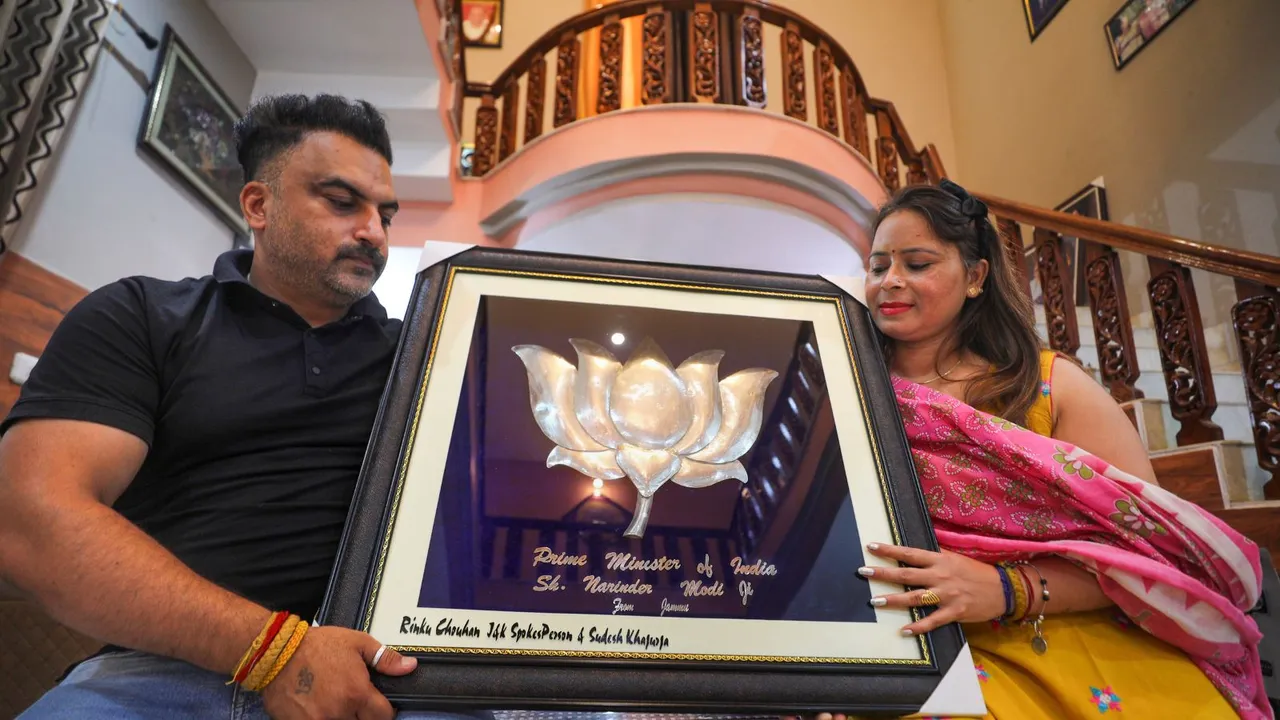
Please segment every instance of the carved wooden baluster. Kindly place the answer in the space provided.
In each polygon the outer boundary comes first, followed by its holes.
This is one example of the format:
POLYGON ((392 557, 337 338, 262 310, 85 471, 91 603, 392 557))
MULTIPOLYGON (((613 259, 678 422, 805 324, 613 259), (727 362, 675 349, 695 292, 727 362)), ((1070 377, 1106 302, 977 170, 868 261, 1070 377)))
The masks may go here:
POLYGON ((1210 420, 1217 408, 1216 395, 1204 340, 1204 331, 1195 290, 1189 269, 1178 264, 1149 256, 1148 261, 1151 279, 1147 285, 1156 337, 1172 417, 1181 423, 1175 440, 1179 446, 1224 439, 1223 430, 1210 420))
POLYGON ((662 5, 649 6, 642 24, 642 57, 643 63, 641 100, 644 105, 670 103, 673 99, 673 87, 672 76, 674 65, 673 61, 672 24, 671 16, 662 5))
POLYGON ((501 162, 509 157, 516 150, 517 136, 517 120, 519 113, 519 83, 514 77, 503 94, 498 161, 501 162))
POLYGON ((541 135, 543 130, 543 113, 544 109, 547 62, 544 55, 538 54, 531 62, 527 77, 524 135, 524 143, 527 144, 541 135))
POLYGON ((580 42, 573 31, 567 31, 563 36, 558 47, 555 106, 553 120, 553 127, 557 128, 573 122, 577 119, 578 103, 578 70, 580 59, 580 42))
POLYGON ((1020 287, 1029 300, 1031 299, 1031 291, 1030 278, 1025 267, 1024 250, 1021 228, 1016 221, 1002 218, 996 218, 996 228, 1004 246, 1006 259, 1020 287))
POLYGON ((1067 290, 1066 266, 1062 250, 1061 235, 1037 227, 1034 232, 1034 241, 1037 248, 1037 259, 1038 273, 1043 292, 1048 339, 1051 348, 1073 357, 1079 348, 1079 337, 1074 305, 1070 302, 1067 290))
POLYGON ((494 167, 497 148, 498 120, 498 111, 495 105, 495 97, 491 94, 484 94, 480 106, 476 112, 475 132, 476 136, 473 163, 473 176, 480 177, 486 175, 494 167))
POLYGON ((756 108, 764 108, 767 103, 767 96, 764 65, 763 32, 763 24, 757 8, 745 7, 738 19, 738 35, 740 43, 736 57, 738 75, 741 79, 738 102, 743 105, 756 108))
POLYGON ((610 15, 602 26, 600 33, 600 74, 598 90, 597 113, 604 114, 621 108, 622 62, 624 39, 620 15, 610 15))
POLYGON ((1280 418, 1280 296, 1274 288, 1238 279, 1234 282, 1239 300, 1233 309, 1232 316, 1241 352, 1241 370, 1244 377, 1247 398, 1252 419, 1255 448, 1260 468, 1270 473, 1271 478, 1264 488, 1264 496, 1269 499, 1280 499, 1280 418))
POLYGON ((798 26, 793 22, 787 22, 782 33, 783 85, 783 110, 786 115, 807 122, 806 73, 804 58, 804 42, 798 26))
POLYGON ((721 88, 719 26, 718 16, 709 3, 695 3, 689 24, 689 46, 690 55, 688 85, 690 101, 700 103, 714 103, 719 101, 721 88))
POLYGON ((924 160, 920 157, 906 159, 906 165, 907 170, 906 177, 906 185, 918 185, 929 184, 929 178, 924 168, 924 160))
POLYGON ((855 150, 868 159, 870 154, 868 144, 866 110, 862 97, 858 94, 856 74, 852 66, 847 66, 841 70, 841 92, 843 123, 846 142, 853 146, 855 150))
POLYGON ((1143 393, 1134 387, 1139 371, 1124 285, 1118 254, 1111 248, 1093 243, 1086 243, 1086 278, 1101 380, 1117 402, 1125 402, 1144 397, 1143 393))
POLYGON ((829 44, 824 40, 820 40, 814 51, 814 63, 817 117, 818 127, 839 138, 839 113, 837 105, 835 69, 834 59, 829 44))
POLYGON ((877 110, 876 114, 877 132, 877 162, 880 178, 885 186, 891 193, 897 191, 901 187, 897 145, 893 132, 892 122, 887 112, 877 110))

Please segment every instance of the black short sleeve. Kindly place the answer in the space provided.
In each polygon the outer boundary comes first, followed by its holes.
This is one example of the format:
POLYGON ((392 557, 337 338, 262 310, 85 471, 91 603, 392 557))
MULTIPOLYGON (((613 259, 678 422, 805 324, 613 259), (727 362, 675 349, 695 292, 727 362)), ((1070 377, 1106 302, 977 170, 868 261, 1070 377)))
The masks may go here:
POLYGON ((22 419, 39 418, 82 420, 109 426, 131 433, 150 445, 153 438, 160 393, 159 375, 151 348, 147 314, 141 285, 134 280, 123 280, 106 286, 89 294, 69 312, 58 326, 32 372, 10 414, 0 426, 0 435, 22 419))

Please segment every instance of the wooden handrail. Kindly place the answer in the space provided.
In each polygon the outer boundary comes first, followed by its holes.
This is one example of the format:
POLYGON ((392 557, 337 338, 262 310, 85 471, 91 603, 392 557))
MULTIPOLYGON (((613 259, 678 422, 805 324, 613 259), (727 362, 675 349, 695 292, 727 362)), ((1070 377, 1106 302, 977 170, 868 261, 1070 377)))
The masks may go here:
POLYGON ((533 58, 545 55, 557 47, 566 33, 577 35, 605 24, 606 19, 614 16, 623 19, 644 15, 652 7, 659 6, 668 11, 678 10, 691 11, 696 3, 708 4, 716 11, 740 11, 748 7, 756 10, 763 21, 776 26, 784 26, 789 22, 797 24, 804 40, 814 45, 824 40, 829 46, 838 66, 851 68, 856 76, 858 92, 865 96, 866 89, 860 74, 848 53, 829 35, 798 13, 765 0, 623 0, 571 17, 545 32, 503 70, 492 83, 466 82, 466 94, 470 97, 479 97, 486 94, 501 95, 507 85, 520 76, 533 58))
POLYGON ((1280 258, 1268 255, 1207 244, 1146 229, 1066 213, 975 192, 998 217, 1016 221, 1071 237, 1076 237, 1111 247, 1135 252, 1186 266, 1272 286, 1280 285, 1280 258))

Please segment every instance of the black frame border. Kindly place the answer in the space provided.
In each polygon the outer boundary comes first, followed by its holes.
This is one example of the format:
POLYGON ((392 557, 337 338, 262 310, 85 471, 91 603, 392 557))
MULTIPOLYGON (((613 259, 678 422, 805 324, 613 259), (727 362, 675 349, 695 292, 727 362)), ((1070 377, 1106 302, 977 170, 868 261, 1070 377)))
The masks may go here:
MULTIPOLYGON (((469 270, 581 277, 585 281, 659 283, 690 286, 707 291, 786 293, 828 297, 838 304, 866 410, 873 445, 877 445, 900 544, 938 550, 878 337, 867 308, 821 277, 636 262, 474 247, 419 272, 387 388, 381 401, 326 596, 317 618, 320 624, 362 628, 402 470, 410 455, 411 418, 415 417, 452 273, 469 270)), ((657 712, 740 712, 781 714, 827 712, 898 715, 914 713, 926 702, 957 658, 965 641, 958 625, 950 624, 919 639, 929 662, 909 665, 828 663, 749 663, 573 657, 441 654, 425 655, 417 671, 400 678, 375 675, 374 683, 399 709, 597 709, 657 712)))

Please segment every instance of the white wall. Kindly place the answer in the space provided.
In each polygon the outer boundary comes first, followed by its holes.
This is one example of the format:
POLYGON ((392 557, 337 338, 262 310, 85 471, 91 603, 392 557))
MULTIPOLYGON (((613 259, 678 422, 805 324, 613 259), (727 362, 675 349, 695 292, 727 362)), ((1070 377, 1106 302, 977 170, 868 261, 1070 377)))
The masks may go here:
MULTIPOLYGON (((141 274, 170 279, 209 274, 216 256, 232 247, 233 231, 206 208, 190 189, 136 149, 136 137, 148 96, 115 58, 102 52, 69 132, 64 136, 55 162, 49 169, 11 248, 16 252, 91 290, 125 276, 141 274)), ((257 72, 202 0, 128 0, 127 9, 142 27, 159 39, 168 22, 234 103, 243 110, 249 99, 257 72)), ((159 50, 148 51, 119 17, 113 17, 105 37, 150 78, 159 50)))

